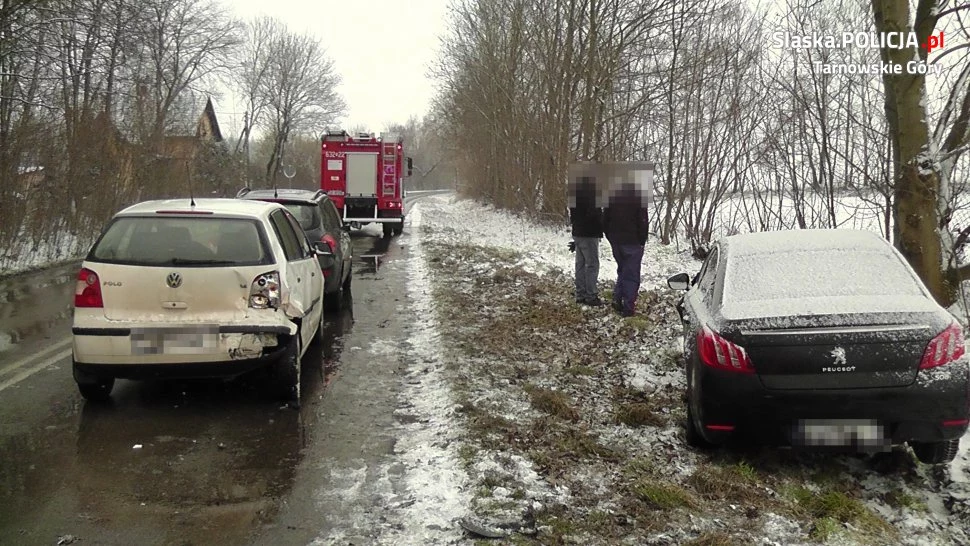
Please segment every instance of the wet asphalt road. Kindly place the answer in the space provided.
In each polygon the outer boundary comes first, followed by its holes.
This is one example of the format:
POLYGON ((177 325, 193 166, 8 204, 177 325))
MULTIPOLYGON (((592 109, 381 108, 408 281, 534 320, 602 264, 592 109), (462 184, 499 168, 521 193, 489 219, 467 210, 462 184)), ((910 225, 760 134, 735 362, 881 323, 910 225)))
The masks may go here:
POLYGON ((403 340, 407 315, 405 289, 408 230, 401 236, 386 240, 374 225, 353 233, 355 254, 386 254, 379 269, 357 259, 350 303, 327 319, 326 335, 303 356, 303 406, 296 411, 264 398, 256 381, 144 383, 118 380, 110 406, 87 404, 79 395, 72 379, 69 359, 70 309, 77 264, 0 281, 0 436, 0 545, 76 543, 91 544, 306 544, 325 534, 329 526, 345 517, 346 506, 322 501, 329 491, 348 487, 343 469, 370 468, 393 450, 394 401, 399 385, 400 358, 392 351, 367 351, 376 340, 403 340))

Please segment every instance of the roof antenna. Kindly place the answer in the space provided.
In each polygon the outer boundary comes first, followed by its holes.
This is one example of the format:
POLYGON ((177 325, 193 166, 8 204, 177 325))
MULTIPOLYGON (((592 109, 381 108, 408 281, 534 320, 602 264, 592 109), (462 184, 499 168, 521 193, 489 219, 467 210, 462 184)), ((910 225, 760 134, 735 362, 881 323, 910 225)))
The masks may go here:
MULTIPOLYGON (((190 195, 190 207, 195 208, 196 204, 194 200, 194 190, 192 182, 192 177, 191 172, 187 172, 189 185, 190 195)), ((187 170, 188 171, 188 167, 187 170)))

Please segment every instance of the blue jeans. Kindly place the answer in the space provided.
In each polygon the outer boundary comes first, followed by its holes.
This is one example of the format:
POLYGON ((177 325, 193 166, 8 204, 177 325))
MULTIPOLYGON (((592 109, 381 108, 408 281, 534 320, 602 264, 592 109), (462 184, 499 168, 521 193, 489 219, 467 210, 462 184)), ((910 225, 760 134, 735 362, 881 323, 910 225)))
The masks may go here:
POLYGON ((575 253, 575 299, 580 300, 590 300, 598 298, 598 287, 599 259, 598 255, 599 249, 599 238, 591 237, 573 237, 576 246, 575 253))
POLYGON ((617 264, 617 279, 613 296, 613 302, 625 312, 630 313, 634 312, 640 285, 641 271, 641 264, 645 246, 634 244, 611 244, 613 256, 617 264))

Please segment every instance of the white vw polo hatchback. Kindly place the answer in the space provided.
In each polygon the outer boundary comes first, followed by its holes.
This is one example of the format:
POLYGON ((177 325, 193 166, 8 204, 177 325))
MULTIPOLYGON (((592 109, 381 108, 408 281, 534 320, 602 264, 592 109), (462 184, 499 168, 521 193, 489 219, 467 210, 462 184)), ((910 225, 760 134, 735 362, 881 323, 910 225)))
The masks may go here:
POLYGON ((120 211, 109 223, 82 264, 76 287, 73 324, 73 375, 83 397, 101 402, 109 397, 116 378, 145 379, 208 377, 232 378, 265 365, 270 374, 273 393, 292 403, 299 404, 300 360, 309 342, 322 330, 323 277, 318 259, 332 259, 328 248, 311 246, 296 219, 281 204, 235 199, 184 199, 143 202, 120 211))

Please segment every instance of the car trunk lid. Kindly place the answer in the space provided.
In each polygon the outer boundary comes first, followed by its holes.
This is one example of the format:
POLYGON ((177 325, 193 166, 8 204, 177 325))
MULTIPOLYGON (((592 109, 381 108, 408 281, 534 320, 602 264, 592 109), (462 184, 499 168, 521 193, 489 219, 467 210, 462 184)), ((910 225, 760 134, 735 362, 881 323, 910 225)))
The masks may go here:
POLYGON ((92 269, 96 270, 101 280, 105 317, 110 320, 150 323, 154 322, 223 323, 241 320, 249 313, 248 300, 251 284, 257 276, 270 270, 273 266, 226 267, 152 267, 111 264, 91 264, 92 269))
POLYGON ((922 356, 929 342, 941 330, 936 313, 857 313, 845 314, 765 318, 734 323, 736 335, 731 336, 732 341, 745 348, 762 383, 766 388, 779 390, 869 388, 899 387, 912 384, 916 377, 922 356))

